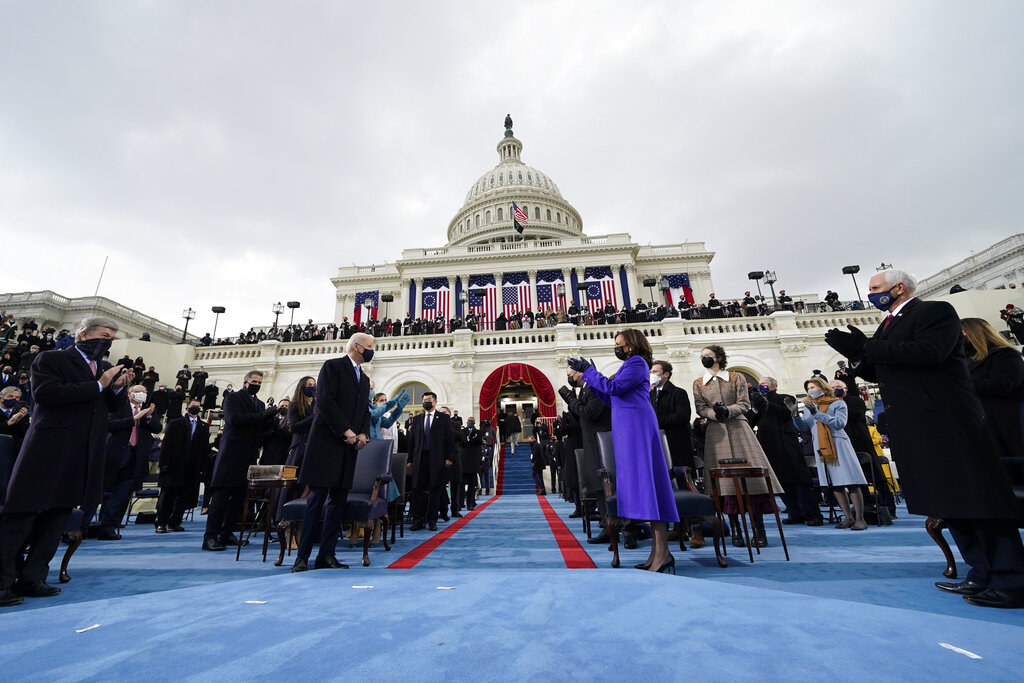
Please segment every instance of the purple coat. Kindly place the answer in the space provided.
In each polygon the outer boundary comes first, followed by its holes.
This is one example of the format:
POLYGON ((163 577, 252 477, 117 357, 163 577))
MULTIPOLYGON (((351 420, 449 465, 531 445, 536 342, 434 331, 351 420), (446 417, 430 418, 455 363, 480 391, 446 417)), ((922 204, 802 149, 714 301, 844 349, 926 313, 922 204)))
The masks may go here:
POLYGON ((671 522, 679 521, 667 465, 662 447, 657 420, 649 395, 649 367, 644 359, 634 355, 624 362, 612 379, 605 378, 593 367, 587 369, 581 376, 604 403, 610 406, 612 415, 612 437, 615 451, 617 507, 619 517, 641 520, 671 522))

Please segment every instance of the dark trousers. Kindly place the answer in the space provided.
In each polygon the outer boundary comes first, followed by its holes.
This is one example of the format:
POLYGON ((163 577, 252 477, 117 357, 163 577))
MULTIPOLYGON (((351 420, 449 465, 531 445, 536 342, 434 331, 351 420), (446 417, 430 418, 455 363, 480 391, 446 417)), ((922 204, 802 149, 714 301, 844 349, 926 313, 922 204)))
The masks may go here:
POLYGON ((785 492, 779 494, 787 510, 788 516, 794 518, 808 520, 823 519, 812 489, 809 484, 787 482, 782 484, 785 492))
POLYGON ((458 512, 464 505, 464 494, 461 468, 457 468, 454 464, 450 467, 446 468, 446 477, 448 481, 450 493, 450 507, 452 513, 458 512))
POLYGON ((311 486, 303 519, 303 523, 297 556, 308 560, 314 543, 314 532, 323 509, 323 522, 318 557, 327 558, 335 555, 337 542, 341 532, 341 526, 348 489, 340 487, 331 488, 311 486))
POLYGON ((212 487, 209 493, 210 497, 207 516, 207 523, 204 540, 214 539, 223 540, 232 536, 236 525, 240 519, 245 501, 246 487, 212 487))
POLYGON ((546 493, 545 484, 543 477, 543 470, 537 470, 532 470, 532 475, 534 483, 541 493, 546 493))
POLYGON ((186 487, 182 486, 174 487, 161 487, 157 505, 157 514, 155 523, 157 527, 177 526, 181 525, 185 511, 185 495, 186 487))
POLYGON ((109 496, 102 506, 99 518, 101 529, 106 532, 116 532, 127 510, 134 489, 134 457, 129 457, 127 463, 122 464, 116 475, 115 479, 109 489, 109 496))
POLYGON ((467 473, 463 472, 461 485, 465 501, 465 506, 471 510, 475 508, 476 504, 477 474, 472 472, 467 473))
POLYGON ((27 583, 46 580, 49 569, 49 564, 56 552, 71 513, 71 508, 53 508, 36 513, 11 513, 0 515, 0 590, 9 589, 18 580, 27 583), (29 551, 24 563, 19 569, 19 562, 26 543, 29 545, 29 551))
POLYGON ((430 455, 428 451, 424 451, 421 455, 417 481, 420 485, 415 488, 412 508, 414 520, 423 523, 436 524, 439 514, 444 484, 430 485, 431 479, 430 455))
POLYGON ((945 521, 964 560, 970 567, 966 579, 997 589, 1018 594, 1024 591, 1024 545, 1015 521, 1005 520, 947 519, 945 521))

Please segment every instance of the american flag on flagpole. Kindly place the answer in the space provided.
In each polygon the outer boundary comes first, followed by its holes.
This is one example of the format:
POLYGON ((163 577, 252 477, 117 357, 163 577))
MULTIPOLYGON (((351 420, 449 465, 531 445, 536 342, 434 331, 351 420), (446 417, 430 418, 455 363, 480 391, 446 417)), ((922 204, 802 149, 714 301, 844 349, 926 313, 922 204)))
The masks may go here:
POLYGON ((618 308, 617 298, 615 293, 613 276, 610 267, 591 267, 585 269, 584 278, 587 288, 587 306, 591 313, 604 308, 609 303, 618 308))
POLYGON ((528 215, 513 202, 512 207, 512 212, 514 223, 514 227, 520 234, 524 231, 524 227, 528 222, 528 215))
POLYGON ((523 313, 532 309, 532 300, 529 279, 526 273, 515 273, 505 276, 502 291, 503 310, 507 318, 514 312, 523 313))
POLYGON ((469 278, 468 306, 471 312, 477 316, 478 323, 477 330, 493 330, 497 307, 497 288, 494 284, 494 275, 476 275, 469 278))
POLYGON ((372 320, 376 319, 379 302, 379 289, 378 291, 362 292, 356 294, 354 307, 353 318, 354 324, 357 326, 364 322, 368 323, 372 320), (362 313, 364 309, 364 302, 368 299, 372 299, 373 305, 370 310, 370 319, 362 322, 362 313))
POLYGON ((447 278, 429 278, 424 280, 422 299, 422 315, 424 319, 440 316, 447 322, 449 315, 449 290, 447 278))
POLYGON ((669 284, 671 300, 671 305, 678 305, 680 298, 683 298, 693 305, 694 300, 688 274, 684 274, 666 275, 669 284))

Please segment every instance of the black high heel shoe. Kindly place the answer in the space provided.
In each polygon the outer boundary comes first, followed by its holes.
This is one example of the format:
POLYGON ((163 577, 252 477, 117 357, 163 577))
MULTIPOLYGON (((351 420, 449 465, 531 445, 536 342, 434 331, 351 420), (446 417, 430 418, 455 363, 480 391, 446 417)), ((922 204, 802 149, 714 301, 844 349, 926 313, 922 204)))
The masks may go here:
POLYGON ((648 570, 650 566, 649 562, 647 563, 643 563, 634 565, 634 568, 640 570, 648 570))
POLYGON ((673 575, 675 575, 675 560, 674 556, 670 555, 668 559, 661 566, 657 571, 657 573, 666 573, 668 569, 671 569, 673 575))

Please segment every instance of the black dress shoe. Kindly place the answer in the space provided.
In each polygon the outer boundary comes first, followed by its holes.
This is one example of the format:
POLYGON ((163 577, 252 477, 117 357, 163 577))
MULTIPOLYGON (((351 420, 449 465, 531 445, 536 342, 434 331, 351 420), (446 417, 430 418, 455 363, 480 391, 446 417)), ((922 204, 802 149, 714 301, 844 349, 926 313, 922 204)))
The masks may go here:
POLYGON ((783 524, 791 525, 796 524, 805 524, 806 520, 802 517, 796 516, 790 516, 782 520, 783 524))
POLYGON ((41 580, 25 583, 20 581, 15 583, 11 590, 17 595, 28 597, 48 597, 57 595, 61 593, 61 589, 50 585, 41 580))
POLYGON ((0 590, 0 607, 13 606, 24 602, 24 598, 16 594, 11 589, 0 590))
POLYGON ((96 537, 99 540, 121 540, 121 535, 115 531, 100 530, 96 537))
POLYGON ((450 521, 450 517, 446 515, 442 515, 441 518, 444 522, 448 522, 450 521))
POLYGON ((421 530, 425 528, 425 524, 421 521, 415 522, 409 527, 410 531, 416 531, 421 530))
POLYGON ((430 523, 427 527, 429 531, 438 531, 436 523, 430 523))
POLYGON ((459 512, 456 511, 451 513, 451 517, 456 518, 460 518, 464 516, 459 512))
POLYGON ((221 543, 226 546, 239 546, 237 545, 247 546, 250 542, 247 540, 240 540, 233 535, 228 535, 220 539, 221 543))
POLYGON ((965 580, 960 582, 944 582, 946 581, 935 582, 935 586, 940 589, 947 592, 963 595, 976 595, 986 590, 987 586, 981 584, 970 580, 965 580))
POLYGON ((184 532, 185 528, 179 525, 174 525, 176 526, 172 526, 168 527, 170 531, 177 532, 184 532))
POLYGON ((168 533, 168 530, 166 526, 157 526, 155 530, 155 533, 160 534, 164 534, 168 533))
POLYGON ((818 519, 813 519, 806 521, 806 525, 814 527, 824 526, 824 521, 820 518, 816 518, 818 519))
POLYGON ((226 546, 215 539, 206 539, 203 544, 202 549, 208 551, 222 551, 226 550, 226 546))
POLYGON ((581 518, 583 513, 579 510, 575 511, 569 515, 569 518, 575 519, 577 518, 581 518))
POLYGON ((308 570, 307 562, 306 558, 301 557, 297 556, 290 573, 295 573, 304 572, 308 570))
POLYGON ((315 561, 314 566, 315 569, 349 569, 348 565, 341 563, 333 555, 325 558, 318 556, 315 561))
POLYGON ((588 539, 588 544, 599 544, 606 543, 610 542, 610 538, 607 532, 602 531, 599 535, 588 539))
POLYGON ((625 533, 624 536, 624 547, 627 549, 635 549, 637 546, 637 540, 635 535, 631 533, 625 533))
POLYGON ((1024 608, 1024 591, 1019 591, 1014 593, 1010 593, 992 588, 988 588, 983 591, 974 595, 964 595, 963 598, 968 603, 978 606, 999 608, 1016 609, 1024 608))

